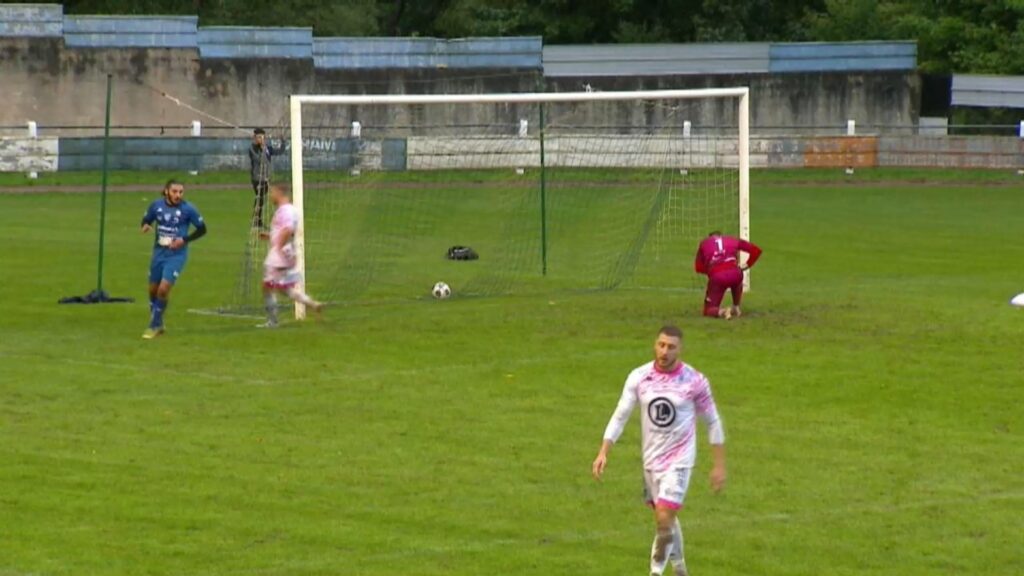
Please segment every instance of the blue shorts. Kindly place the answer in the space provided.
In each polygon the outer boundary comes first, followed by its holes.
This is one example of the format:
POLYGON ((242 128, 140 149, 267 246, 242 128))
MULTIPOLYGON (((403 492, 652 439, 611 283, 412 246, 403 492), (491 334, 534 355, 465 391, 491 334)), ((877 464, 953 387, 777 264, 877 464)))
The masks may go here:
POLYGON ((154 253, 151 262, 149 274, 149 283, 156 284, 165 281, 172 285, 175 283, 185 266, 187 259, 187 253, 168 255, 154 253))

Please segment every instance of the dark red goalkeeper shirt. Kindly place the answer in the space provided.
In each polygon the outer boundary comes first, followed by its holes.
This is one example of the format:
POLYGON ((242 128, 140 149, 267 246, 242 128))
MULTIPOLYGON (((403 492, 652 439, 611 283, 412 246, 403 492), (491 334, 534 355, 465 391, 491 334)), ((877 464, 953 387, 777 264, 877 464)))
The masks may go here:
POLYGON ((718 272, 739 267, 739 251, 748 253, 747 267, 752 267, 756 262, 762 253, 761 249, 753 243, 731 236, 709 236, 702 241, 696 254, 695 265, 696 272, 709 275, 718 272))

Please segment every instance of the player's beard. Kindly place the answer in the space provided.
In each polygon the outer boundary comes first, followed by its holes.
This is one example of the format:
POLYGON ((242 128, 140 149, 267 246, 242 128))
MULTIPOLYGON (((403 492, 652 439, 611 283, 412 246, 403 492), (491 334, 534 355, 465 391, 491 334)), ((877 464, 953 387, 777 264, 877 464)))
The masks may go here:
POLYGON ((676 367, 678 362, 678 358, 676 358, 668 361, 667 357, 664 359, 660 357, 656 356, 655 361, 656 366, 661 370, 667 372, 676 367))

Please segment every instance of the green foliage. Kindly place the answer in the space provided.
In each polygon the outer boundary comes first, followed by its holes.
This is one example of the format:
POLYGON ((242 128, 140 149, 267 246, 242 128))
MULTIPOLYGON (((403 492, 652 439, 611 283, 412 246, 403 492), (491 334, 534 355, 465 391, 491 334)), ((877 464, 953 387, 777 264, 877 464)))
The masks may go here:
POLYGON ((873 39, 913 39, 918 41, 920 67, 922 71, 935 73, 958 72, 1005 74, 1024 74, 1024 3, 1020 0, 968 0, 957 2, 938 0, 826 0, 825 10, 809 12, 805 18, 805 39, 843 41, 873 39))

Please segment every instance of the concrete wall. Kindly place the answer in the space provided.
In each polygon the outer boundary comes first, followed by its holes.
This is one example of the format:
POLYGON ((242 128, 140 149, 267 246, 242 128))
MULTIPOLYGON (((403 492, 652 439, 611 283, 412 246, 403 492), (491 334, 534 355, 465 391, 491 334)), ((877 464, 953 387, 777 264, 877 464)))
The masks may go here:
MULTIPOLYGON (((547 89, 554 91, 572 91, 587 87, 603 91, 652 89, 678 89, 749 86, 751 91, 751 126, 769 129, 781 128, 802 132, 812 130, 825 134, 839 134, 848 119, 856 120, 859 124, 901 126, 913 126, 919 117, 920 81, 916 73, 904 71, 881 71, 877 72, 813 72, 794 74, 752 74, 684 76, 547 78, 547 89)), ((734 104, 725 100, 687 102, 687 119, 699 126, 734 126, 738 123, 734 104)))
POLYGON ((942 166, 962 168, 1024 168, 1024 138, 992 136, 954 136, 936 137, 891 136, 878 138, 878 165, 916 167, 942 166))
MULTIPOLYGON (((816 128, 832 134, 852 118, 862 125, 888 126, 916 124, 920 87, 916 72, 916 44, 905 42, 801 44, 722 44, 543 46, 539 37, 444 40, 425 38, 313 38, 311 28, 202 27, 196 16, 64 16, 60 5, 0 5, 0 76, 3 80, 5 104, 0 110, 0 130, 37 120, 45 135, 89 135, 68 127, 102 125, 106 75, 115 78, 113 118, 115 133, 136 136, 183 135, 191 121, 199 120, 217 135, 240 135, 253 126, 280 127, 287 125, 287 96, 296 93, 467 93, 548 90, 624 90, 742 85, 752 87, 752 123, 759 127, 816 128)), ((344 126, 357 119, 368 126, 388 123, 484 125, 514 123, 529 113, 516 107, 401 107, 322 112, 310 119, 313 126, 344 126)), ((646 111, 630 105, 614 104, 554 110, 573 125, 618 126, 629 132, 666 123, 668 115, 656 107, 646 111)), ((734 103, 723 101, 680 104, 674 114, 701 126, 735 125, 734 103)))
MULTIPOLYGON (((663 88, 695 88, 745 85, 751 88, 753 126, 802 128, 819 127, 823 133, 837 133, 849 118, 871 125, 913 125, 917 122, 920 85, 916 73, 901 71, 827 73, 761 74, 543 78, 539 70, 493 69, 473 75, 458 69, 324 69, 314 67, 312 59, 286 58, 201 58, 194 49, 116 48, 68 49, 56 38, 0 38, 0 77, 4 78, 6 104, 0 108, 0 126, 18 126, 35 119, 45 135, 70 134, 58 127, 103 125, 106 73, 114 75, 113 126, 149 126, 158 128, 137 135, 185 135, 191 120, 200 120, 208 128, 237 125, 247 130, 254 126, 286 126, 288 95, 296 93, 467 93, 532 91, 542 88, 554 91, 578 91, 587 88, 606 91, 663 88), (178 101, 161 96, 164 92, 178 101)), ((695 125, 736 125, 734 104, 723 100, 687 103, 687 118, 695 125)), ((634 111, 604 105, 600 114, 574 120, 603 125, 646 124, 634 111)), ((358 111, 367 126, 400 116, 416 121, 415 107, 358 111)), ((513 114, 458 119, 460 112, 453 107, 436 120, 452 119, 464 123, 484 124, 517 120, 513 114)), ((352 111, 337 110, 336 126, 345 126, 352 120, 352 111)))
MULTIPOLYGON (((778 137, 754 135, 750 143, 750 165, 755 168, 828 168, 917 167, 1015 169, 1024 168, 1024 138, 984 136, 955 137, 903 136, 794 136, 778 137)), ((738 147, 736 139, 699 135, 689 138, 661 136, 608 136, 563 135, 545 139, 546 166, 553 167, 610 168, 738 168, 738 147)), ((539 138, 495 138, 461 139, 412 137, 408 139, 405 165, 409 170, 539 167, 539 138)))
MULTIPOLYGON (((190 121, 201 120, 206 130, 237 124, 248 133, 253 126, 276 127, 288 124, 288 96, 297 93, 439 93, 522 92, 536 89, 540 83, 540 70, 491 69, 485 74, 468 75, 464 69, 394 69, 390 70, 316 69, 312 59, 284 58, 201 58, 196 49, 117 48, 67 49, 60 38, 0 38, 0 76, 3 80, 5 103, 0 109, 0 126, 23 126, 27 120, 36 120, 45 135, 76 135, 65 127, 92 126, 94 136, 103 122, 107 72, 114 76, 112 125, 155 127, 144 135, 187 135, 190 121)), ((380 117, 390 117, 390 112, 382 111, 380 117)), ((225 136, 233 132, 215 132, 225 136)))
MULTIPOLYGON (((776 137, 756 135, 751 139, 751 166, 757 168, 934 167, 1024 169, 1024 138, 977 136, 932 137, 928 136, 798 136, 776 137)), ((529 168, 540 167, 540 140, 536 135, 523 138, 512 135, 470 138, 413 136, 406 138, 311 138, 304 140, 306 169, 341 171, 357 168, 364 170, 407 170, 529 168)), ((670 136, 563 134, 545 138, 546 165, 550 167, 611 168, 735 168, 738 164, 737 140, 714 135, 670 136)), ((239 170, 248 168, 248 139, 234 138, 114 138, 111 143, 111 168, 115 170, 239 170)), ((103 138, 0 138, 0 171, 100 170, 102 163, 103 138)), ((291 168, 287 142, 277 142, 280 155, 273 159, 276 172, 285 173, 291 168)))
POLYGON ((60 39, 0 38, 0 77, 4 78, 6 106, 0 107, 0 125, 21 125, 27 120, 37 120, 43 131, 63 126, 102 126, 107 74, 113 74, 114 86, 112 125, 178 126, 180 136, 193 119, 208 125, 217 124, 213 120, 160 95, 165 92, 211 116, 246 125, 274 123, 282 118, 288 94, 312 90, 314 75, 311 60, 263 59, 259 60, 199 59, 197 49, 118 48, 66 49, 60 39))

